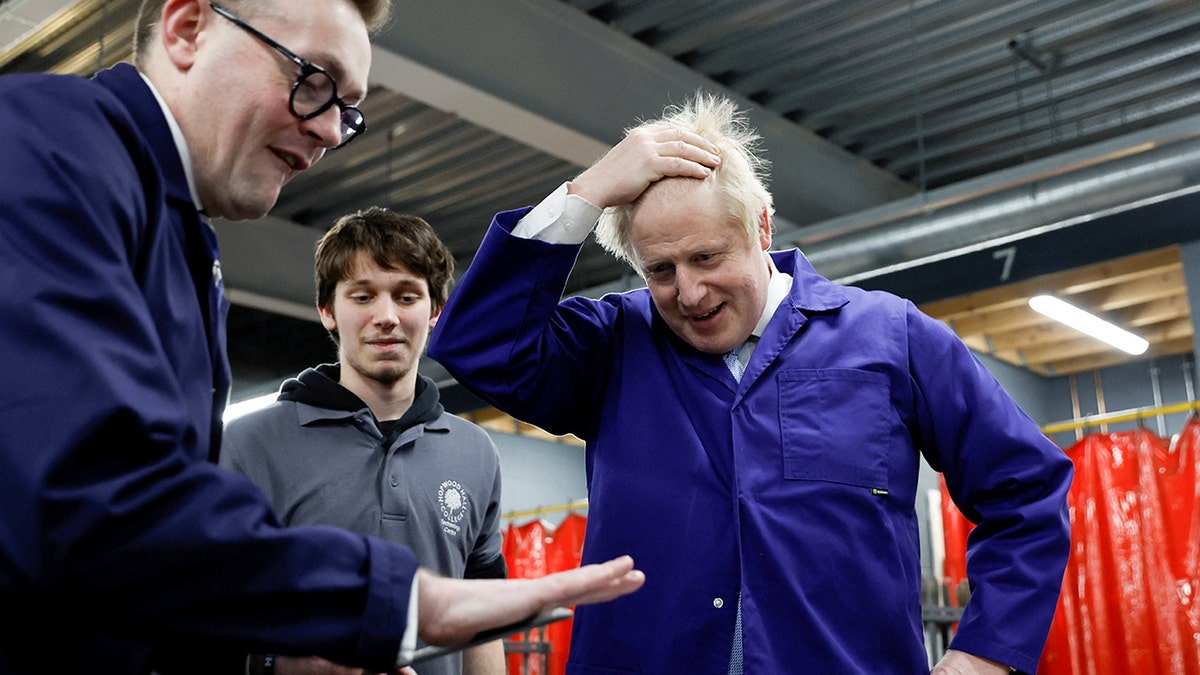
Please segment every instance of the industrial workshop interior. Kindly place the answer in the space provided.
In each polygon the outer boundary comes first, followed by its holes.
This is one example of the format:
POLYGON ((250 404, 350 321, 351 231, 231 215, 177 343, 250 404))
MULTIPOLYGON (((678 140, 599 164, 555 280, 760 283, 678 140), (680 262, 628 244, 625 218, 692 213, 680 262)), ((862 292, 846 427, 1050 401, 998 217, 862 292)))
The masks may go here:
MULTIPOLYGON (((469 268, 494 212, 532 205, 589 166, 622 138, 625 129, 702 90, 736 100, 762 135, 775 205, 773 249, 799 248, 820 274, 840 283, 899 295, 951 328, 1076 468, 1068 499, 1072 545, 1058 608, 1037 672, 1050 675, 1200 673, 1200 418, 1197 414, 1196 312, 1200 302, 1200 1, 1174 0, 397 0, 388 24, 372 37, 371 89, 362 106, 370 136, 329 155, 286 186, 270 215, 252 222, 215 221, 230 308, 228 334, 234 409, 274 395, 283 380, 338 355, 313 305, 312 247, 337 216, 372 204, 424 217, 453 252, 458 276, 469 268), (1068 321, 1081 310, 1085 320, 1116 328, 1134 344, 1094 336, 1068 321)), ((504 545, 510 577, 534 576, 578 565, 588 516, 584 442, 572 436, 554 436, 488 407, 426 356, 419 371, 436 382, 446 409, 486 428, 501 453, 504 545)), ((36 71, 87 75, 131 57, 136 0, 0 0, 0 74, 36 71)), ((939 475, 924 463, 918 492, 925 641, 931 665, 946 651, 968 599, 966 547, 972 525, 954 506, 939 475)), ((505 639, 509 673, 563 673, 570 646, 570 620, 505 639)), ((644 285, 630 268, 588 240, 569 279, 566 295, 595 297, 644 285)))

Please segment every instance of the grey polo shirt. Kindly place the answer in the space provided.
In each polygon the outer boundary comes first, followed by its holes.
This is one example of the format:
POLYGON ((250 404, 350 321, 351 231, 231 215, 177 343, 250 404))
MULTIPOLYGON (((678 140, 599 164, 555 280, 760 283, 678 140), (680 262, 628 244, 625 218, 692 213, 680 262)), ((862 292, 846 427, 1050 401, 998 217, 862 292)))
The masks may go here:
MULTIPOLYGON (((500 525, 501 480, 498 451, 487 433, 474 424, 444 412, 436 398, 436 385, 425 379, 413 406, 424 405, 415 423, 408 424, 408 414, 389 440, 366 405, 350 411, 343 394, 331 408, 327 397, 295 396, 296 389, 333 373, 326 365, 286 382, 280 399, 267 407, 229 422, 223 436, 220 465, 249 477, 264 491, 283 525, 330 525, 404 544, 415 552, 421 565, 451 578, 489 578, 505 576, 500 525)), ((459 673, 459 655, 423 664, 421 673, 459 673)))
POLYGON ((501 482, 498 451, 488 435, 479 426, 443 412, 432 419, 404 429, 388 444, 367 407, 353 412, 326 408, 291 400, 280 400, 266 408, 230 422, 225 431, 219 464, 249 477, 266 493, 282 523, 287 526, 317 524, 332 525, 401 543, 413 549, 422 565, 451 577, 498 576, 484 573, 501 557, 500 506, 501 482))

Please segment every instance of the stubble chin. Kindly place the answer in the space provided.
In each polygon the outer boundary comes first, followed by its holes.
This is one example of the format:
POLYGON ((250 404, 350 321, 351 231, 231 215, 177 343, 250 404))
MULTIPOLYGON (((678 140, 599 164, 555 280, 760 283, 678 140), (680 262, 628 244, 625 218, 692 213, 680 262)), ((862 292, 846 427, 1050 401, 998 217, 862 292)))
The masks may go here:
POLYGON ((376 364, 371 370, 372 372, 364 373, 365 376, 387 386, 393 385, 408 376, 412 369, 393 364, 385 363, 376 364))
POLYGON ((708 331, 699 331, 685 319, 671 326, 674 333, 685 342, 699 351, 710 354, 724 354, 734 347, 725 347, 724 343, 729 339, 723 331, 718 334, 708 331))

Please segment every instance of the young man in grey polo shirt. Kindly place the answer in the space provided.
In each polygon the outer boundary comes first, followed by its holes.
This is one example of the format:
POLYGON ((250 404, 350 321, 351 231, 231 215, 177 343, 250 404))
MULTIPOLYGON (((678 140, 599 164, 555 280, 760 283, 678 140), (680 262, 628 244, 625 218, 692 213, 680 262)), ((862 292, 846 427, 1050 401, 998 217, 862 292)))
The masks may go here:
MULTIPOLYGON (((409 545, 423 565, 445 576, 465 578, 505 578, 499 526, 501 481, 497 449, 482 429, 443 410, 435 383, 417 372, 418 361, 447 297, 453 274, 453 257, 425 220, 376 207, 342 217, 318 244, 315 257, 318 312, 337 346, 339 362, 311 367, 283 384, 277 401, 266 408, 228 422, 223 440, 220 465, 246 475, 265 491, 284 526, 325 523, 409 545)), ((420 675, 502 675, 505 671, 503 644, 497 641, 421 664, 420 675)), ((268 657, 278 675, 299 664, 284 658, 268 657)), ((250 656, 252 666, 264 657, 250 656)))

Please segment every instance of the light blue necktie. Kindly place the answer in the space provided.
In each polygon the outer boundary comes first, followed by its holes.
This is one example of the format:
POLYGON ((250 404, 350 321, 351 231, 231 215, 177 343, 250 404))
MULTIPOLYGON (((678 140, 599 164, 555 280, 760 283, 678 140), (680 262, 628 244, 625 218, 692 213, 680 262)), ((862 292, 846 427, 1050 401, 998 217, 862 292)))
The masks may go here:
POLYGON ((759 336, 751 334, 748 339, 729 352, 723 355, 723 360, 729 370, 736 380, 740 382, 755 345, 759 341, 759 336))
POLYGON ((740 381, 744 373, 745 367, 739 358, 740 346, 739 348, 725 354, 723 357, 725 364, 736 380, 740 381))

